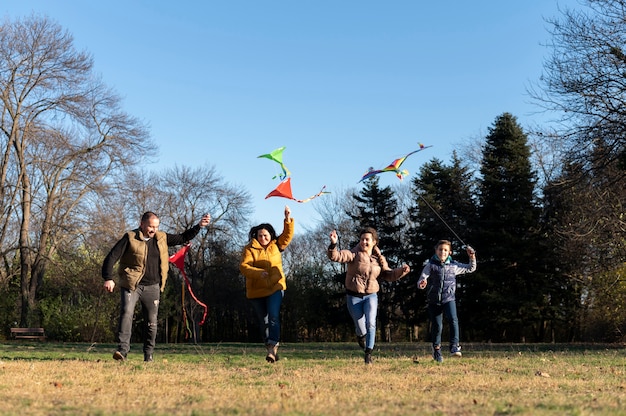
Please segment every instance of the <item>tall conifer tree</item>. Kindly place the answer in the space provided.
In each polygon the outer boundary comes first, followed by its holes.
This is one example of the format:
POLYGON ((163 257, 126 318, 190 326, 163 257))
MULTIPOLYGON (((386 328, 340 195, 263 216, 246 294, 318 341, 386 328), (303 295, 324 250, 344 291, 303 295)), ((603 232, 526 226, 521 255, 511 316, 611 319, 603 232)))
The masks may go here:
POLYGON ((489 130, 483 152, 479 185, 479 197, 480 201, 476 248, 478 252, 479 268, 474 279, 468 279, 468 294, 475 299, 474 309, 478 319, 474 322, 484 329, 483 337, 490 340, 524 341, 532 333, 530 329, 540 318, 544 282, 538 263, 541 255, 538 234, 539 211, 535 194, 536 176, 531 167, 530 152, 526 135, 514 116, 504 112, 489 130))

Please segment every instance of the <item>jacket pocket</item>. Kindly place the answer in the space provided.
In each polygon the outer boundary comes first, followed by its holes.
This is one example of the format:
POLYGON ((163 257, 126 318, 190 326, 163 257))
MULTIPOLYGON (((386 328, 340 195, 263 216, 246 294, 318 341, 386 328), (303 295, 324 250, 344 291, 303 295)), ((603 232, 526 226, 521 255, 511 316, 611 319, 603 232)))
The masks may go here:
POLYGON ((367 283, 363 278, 359 276, 356 276, 352 278, 352 284, 354 288, 354 290, 358 293, 366 293, 367 283))
POLYGON ((268 288, 269 286, 269 278, 267 277, 262 277, 255 279, 251 279, 251 288, 255 290, 264 290, 268 288))

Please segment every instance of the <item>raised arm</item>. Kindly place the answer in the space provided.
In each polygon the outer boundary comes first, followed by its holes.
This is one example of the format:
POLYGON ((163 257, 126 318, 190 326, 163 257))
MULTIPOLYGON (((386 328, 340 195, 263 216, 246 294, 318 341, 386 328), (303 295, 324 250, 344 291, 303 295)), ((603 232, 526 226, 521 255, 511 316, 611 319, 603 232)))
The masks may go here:
POLYGON ((338 250, 337 248, 338 236, 336 230, 332 230, 330 234, 330 244, 327 250, 327 255, 330 260, 341 263, 346 263, 350 262, 354 259, 355 255, 352 251, 348 250, 338 250))

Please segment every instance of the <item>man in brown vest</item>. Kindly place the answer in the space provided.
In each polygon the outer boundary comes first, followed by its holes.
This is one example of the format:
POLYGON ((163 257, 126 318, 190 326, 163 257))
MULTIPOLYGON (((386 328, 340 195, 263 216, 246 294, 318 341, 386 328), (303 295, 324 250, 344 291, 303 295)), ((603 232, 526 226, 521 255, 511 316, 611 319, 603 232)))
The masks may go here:
POLYGON ((143 349, 144 355, 144 361, 153 361, 153 354, 156 341, 158 308, 160 299, 160 293, 164 290, 169 268, 169 259, 168 246, 182 245, 194 238, 199 232, 201 228, 207 226, 210 222, 210 214, 205 214, 198 224, 180 234, 169 234, 158 230, 160 221, 156 213, 148 211, 142 215, 139 228, 128 232, 117 242, 105 258, 102 267, 102 276, 104 280, 104 288, 109 292, 113 292, 115 285, 113 278, 113 267, 119 260, 118 275, 121 294, 120 317, 117 336, 119 345, 112 357, 116 360, 125 360, 130 349, 131 334, 134 311, 137 301, 141 301, 144 318, 146 324, 143 349))

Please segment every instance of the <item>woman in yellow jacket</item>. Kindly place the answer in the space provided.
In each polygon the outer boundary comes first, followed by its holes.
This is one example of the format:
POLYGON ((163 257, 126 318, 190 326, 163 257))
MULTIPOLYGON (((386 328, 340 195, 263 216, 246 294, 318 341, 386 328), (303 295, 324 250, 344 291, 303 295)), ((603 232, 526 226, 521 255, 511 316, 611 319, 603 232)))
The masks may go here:
POLYGON ((284 230, 278 237, 272 225, 264 223, 251 228, 249 235, 250 240, 243 250, 240 270, 246 281, 246 296, 251 302, 257 314, 267 351, 266 361, 273 363, 278 359, 277 352, 280 339, 280 310, 286 287, 286 281, 282 266, 282 253, 292 240, 294 232, 294 222, 289 207, 285 206, 284 230))

